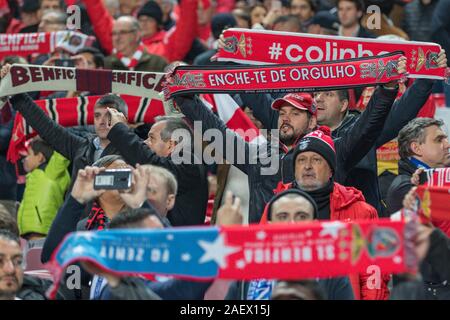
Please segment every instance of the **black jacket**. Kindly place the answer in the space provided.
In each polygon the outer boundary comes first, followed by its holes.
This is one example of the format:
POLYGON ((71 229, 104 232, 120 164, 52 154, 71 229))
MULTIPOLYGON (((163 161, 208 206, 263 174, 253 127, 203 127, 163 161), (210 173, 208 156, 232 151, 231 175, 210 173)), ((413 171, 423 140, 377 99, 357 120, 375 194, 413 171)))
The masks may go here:
MULTIPOLYGON (((248 175, 250 195, 249 208, 249 222, 254 223, 259 222, 266 204, 273 195, 273 191, 280 181, 287 183, 294 181, 293 158, 294 148, 288 150, 280 143, 278 151, 276 143, 273 147, 270 143, 258 149, 261 152, 255 153, 256 147, 247 143, 238 135, 227 128, 225 124, 208 109, 197 97, 192 98, 175 97, 178 106, 190 121, 202 121, 203 134, 208 129, 215 128, 220 130, 226 142, 223 150, 216 150, 229 162, 248 175), (230 141, 235 151, 230 153, 230 141), (240 150, 244 151, 245 155, 241 154, 240 150)), ((334 179, 338 182, 344 182, 349 172, 367 153, 371 149, 382 129, 391 106, 397 94, 397 90, 389 90, 378 88, 375 92, 367 107, 367 112, 363 113, 352 127, 341 137, 334 140, 337 157, 337 164, 334 179)))
POLYGON ((7 161, 6 157, 8 148, 12 133, 13 119, 11 119, 8 123, 4 123, 0 124, 0 186, 0 200, 9 200, 16 201, 17 185, 16 181, 17 179, 14 165, 7 161))
MULTIPOLYGON (((448 53, 450 52, 450 21, 449 17, 450 7, 450 0, 441 0, 436 4, 436 8, 433 14, 432 22, 431 26, 432 36, 432 41, 440 44, 443 49, 448 53)), ((450 61, 448 61, 447 65, 450 66, 450 61)))
MULTIPOLYGON (((339 278, 319 279, 318 278, 317 282, 319 286, 324 292, 326 296, 325 299, 328 300, 354 300, 353 290, 349 281, 348 277, 337 277, 339 278)), ((231 283, 230 287, 225 298, 227 300, 247 300, 247 295, 249 288, 249 281, 236 281, 231 283)))
MULTIPOLYGON (((41 138, 51 145, 53 149, 61 154, 72 162, 72 182, 69 190, 71 190, 79 169, 81 169, 88 165, 92 165, 94 161, 94 155, 96 150, 93 141, 96 135, 90 135, 87 137, 82 137, 73 133, 69 130, 59 125, 49 118, 41 108, 37 106, 27 94, 17 94, 9 100, 14 109, 18 111, 22 114, 28 125, 37 131, 41 138)), ((110 144, 102 152, 101 157, 113 154, 118 154, 117 150, 110 144)))
POLYGON ((150 164, 166 168, 174 174, 178 182, 178 191, 174 208, 169 212, 167 217, 173 226, 196 225, 204 224, 208 198, 208 192, 207 173, 203 164, 175 164, 170 157, 160 157, 151 150, 137 135, 130 131, 126 125, 119 123, 112 127, 108 135, 108 139, 112 142, 110 144, 118 150, 129 164, 133 165, 140 164, 150 164))
POLYGON ((410 190, 414 186, 411 182, 411 178, 417 168, 413 163, 407 159, 400 159, 398 163, 398 168, 399 174, 393 181, 387 192, 387 199, 386 197, 388 212, 390 214, 392 214, 404 207, 403 206, 403 200, 405 196, 410 190))
MULTIPOLYGON (((42 263, 46 263, 51 260, 52 255, 61 243, 67 234, 77 231, 85 230, 84 225, 79 223, 87 205, 81 204, 70 195, 66 199, 64 203, 58 211, 45 240, 41 255, 41 259, 42 263)), ((69 288, 70 281, 66 280, 73 274, 68 272, 61 279, 59 290, 64 298, 70 300, 88 300, 90 291, 90 283, 92 276, 87 272, 79 264, 75 264, 80 268, 80 288, 75 289, 69 288)))
MULTIPOLYGON (((380 216, 382 216, 384 211, 382 206, 378 180, 377 167, 376 149, 393 139, 397 136, 399 131, 411 120, 416 117, 418 113, 430 95, 434 80, 418 79, 407 89, 400 99, 394 102, 385 123, 382 131, 378 137, 374 145, 367 154, 350 172, 344 182, 340 181, 343 185, 352 186, 362 191, 367 202, 377 209, 380 216)), ((241 94, 241 98, 244 104, 252 107, 254 116, 263 123, 264 128, 273 129, 277 128, 278 122, 278 111, 272 109, 271 104, 273 100, 270 95, 241 94)), ((344 119, 341 125, 331 133, 334 139, 343 136, 355 123, 362 114, 357 111, 351 111, 344 119)))
POLYGON ((134 279, 134 286, 127 286, 124 284, 121 289, 116 288, 114 289, 107 285, 102 292, 100 299, 103 300, 111 300, 116 299, 118 291, 126 296, 128 292, 134 292, 135 299, 140 299, 137 295, 142 292, 151 291, 163 300, 203 300, 205 294, 213 282, 211 281, 190 281, 178 279, 170 279, 163 282, 153 281, 137 278, 127 278, 130 279, 134 279))
POLYGON ((395 286, 390 297, 391 300, 450 300, 450 240, 440 229, 435 229, 430 236, 430 246, 426 256, 420 267, 422 275, 422 279, 417 279, 400 283, 399 285, 395 286), (432 278, 434 284, 430 284, 430 275, 432 278))

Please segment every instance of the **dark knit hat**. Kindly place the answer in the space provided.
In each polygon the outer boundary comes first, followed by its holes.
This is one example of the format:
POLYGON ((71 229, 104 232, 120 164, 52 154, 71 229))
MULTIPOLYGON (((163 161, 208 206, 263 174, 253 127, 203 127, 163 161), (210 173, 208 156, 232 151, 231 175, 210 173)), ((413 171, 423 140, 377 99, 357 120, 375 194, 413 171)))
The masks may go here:
POLYGON ((315 152, 321 155, 328 163, 334 174, 336 167, 336 153, 333 140, 331 136, 331 132, 329 127, 325 126, 320 126, 318 129, 304 136, 299 142, 294 152, 294 158, 293 164, 295 173, 295 165, 297 156, 301 153, 310 151, 315 152))
POLYGON ((137 16, 138 18, 143 15, 155 19, 158 25, 162 25, 163 13, 161 7, 156 2, 151 0, 145 3, 138 12, 137 16))
POLYGON ((214 38, 217 39, 221 36, 220 35, 224 29, 229 28, 236 27, 237 23, 236 20, 232 14, 228 13, 218 13, 212 18, 211 23, 211 30, 214 38))
POLYGON ((304 198, 309 202, 310 202, 313 208, 313 217, 316 218, 318 214, 318 209, 317 205, 315 201, 309 194, 302 190, 295 188, 291 188, 279 193, 272 197, 272 199, 268 202, 267 207, 267 220, 270 221, 272 220, 272 206, 274 202, 288 194, 296 194, 304 198))

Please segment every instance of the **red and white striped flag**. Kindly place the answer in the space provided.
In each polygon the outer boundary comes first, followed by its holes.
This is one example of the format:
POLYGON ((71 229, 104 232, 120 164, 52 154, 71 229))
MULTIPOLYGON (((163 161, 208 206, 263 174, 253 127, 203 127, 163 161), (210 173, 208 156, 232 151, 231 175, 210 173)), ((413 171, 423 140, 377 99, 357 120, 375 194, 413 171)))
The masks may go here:
POLYGON ((266 142, 266 138, 262 135, 258 129, 230 95, 226 94, 201 94, 200 99, 204 104, 214 112, 224 121, 228 128, 240 135, 244 140, 250 143, 262 144, 266 142))

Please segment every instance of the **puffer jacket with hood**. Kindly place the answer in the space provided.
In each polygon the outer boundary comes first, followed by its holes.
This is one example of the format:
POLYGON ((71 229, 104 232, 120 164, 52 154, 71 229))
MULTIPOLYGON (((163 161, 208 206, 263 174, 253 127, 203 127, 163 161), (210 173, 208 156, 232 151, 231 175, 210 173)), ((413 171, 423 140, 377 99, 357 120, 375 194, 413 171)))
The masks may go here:
MULTIPOLYGON (((378 215, 376 209, 366 202, 362 192, 352 187, 347 187, 335 182, 330 198, 330 220, 352 221, 353 220, 373 220, 378 219, 378 215)), ((372 300, 386 300, 389 296, 387 285, 390 279, 389 275, 382 274, 381 285, 380 289, 369 289, 367 285, 371 276, 369 273, 363 273, 359 274, 353 274, 349 276, 353 289, 355 299, 372 300)), ((277 191, 283 191, 293 187, 293 183, 280 185, 277 191)), ((267 212, 265 211, 260 222, 267 222, 267 212)))
POLYGON ((18 225, 21 235, 29 233, 37 233, 45 235, 47 234, 59 208, 64 203, 64 195, 70 184, 70 176, 67 169, 70 162, 57 152, 54 152, 47 164, 35 169, 26 176, 26 184, 23 199, 19 208, 18 215, 18 225))

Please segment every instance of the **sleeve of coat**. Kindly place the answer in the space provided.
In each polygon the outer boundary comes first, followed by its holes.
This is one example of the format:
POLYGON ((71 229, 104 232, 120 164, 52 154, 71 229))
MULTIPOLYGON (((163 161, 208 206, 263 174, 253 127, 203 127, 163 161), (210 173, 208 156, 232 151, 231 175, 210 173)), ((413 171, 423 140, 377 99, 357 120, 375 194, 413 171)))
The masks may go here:
POLYGON ((112 38, 111 34, 114 20, 109 13, 104 5, 103 1, 95 0, 83 0, 86 7, 87 13, 92 24, 93 30, 102 48, 106 51, 107 55, 111 54, 113 50, 112 38))
POLYGON ((54 149, 68 159, 73 160, 78 150, 82 144, 86 143, 86 140, 72 133, 66 128, 59 125, 49 118, 41 108, 35 104, 33 100, 26 94, 16 94, 9 100, 14 109, 20 112, 26 121, 33 129, 37 131, 41 138, 51 145, 54 149))
POLYGON ((192 122, 201 121, 202 136, 209 129, 215 129, 220 131, 223 137, 222 150, 216 150, 216 158, 224 159, 235 166, 243 172, 248 174, 248 166, 252 159, 250 158, 252 153, 249 144, 241 138, 238 134, 227 128, 225 123, 215 115, 213 113, 210 109, 208 109, 198 97, 194 96, 194 98, 180 97, 175 97, 176 104, 184 115, 192 122), (234 149, 233 152, 227 151, 231 145, 234 149), (244 150, 243 154, 238 151, 244 150))
POLYGON ((398 100, 394 102, 386 120, 385 124, 381 133, 377 140, 376 145, 377 148, 397 137, 399 131, 410 121, 415 118, 426 102, 431 93, 433 85, 436 81, 428 79, 416 79, 413 83, 398 100))
POLYGON ((338 164, 343 171, 347 172, 357 164, 373 147, 384 126, 389 111, 397 95, 398 90, 391 89, 386 89, 381 86, 378 86, 371 98, 366 109, 350 129, 345 132, 340 138, 335 140, 336 152, 338 159, 338 164))
POLYGON ((168 33, 167 43, 165 44, 166 48, 166 56, 169 62, 178 61, 183 59, 189 51, 197 34, 197 12, 198 0, 183 0, 180 4, 180 12, 184 12, 182 18, 178 20, 176 24, 168 33))
POLYGON ((43 264, 49 261, 54 251, 59 245, 66 235, 71 232, 75 232, 78 223, 85 207, 85 205, 81 204, 70 195, 66 200, 63 205, 58 212, 52 224, 45 240, 41 255, 41 260, 43 264))
POLYGON ((257 94, 240 94, 240 96, 244 106, 247 106, 252 109, 253 115, 262 123, 264 128, 268 130, 274 129, 278 129, 278 111, 272 109, 271 105, 274 100, 270 94, 259 93, 257 94))
POLYGON ((160 157, 155 153, 133 132, 123 123, 118 123, 112 127, 107 137, 112 145, 115 147, 128 163, 134 166, 137 164, 150 164, 163 167, 174 173, 178 178, 178 172, 183 167, 175 164, 169 157, 160 157))
POLYGON ((429 263, 432 267, 439 275, 440 279, 445 280, 450 280, 450 239, 439 229, 435 229, 430 236, 430 245, 425 261, 429 263))

